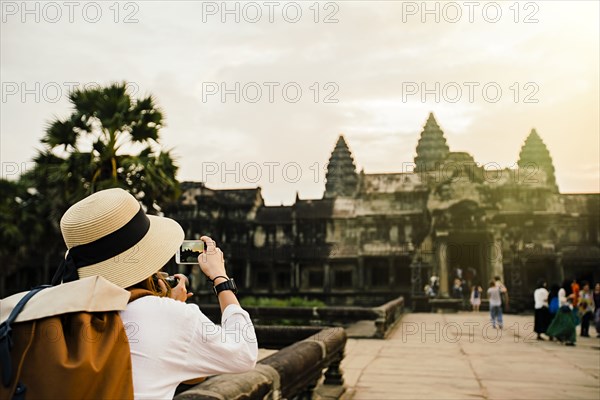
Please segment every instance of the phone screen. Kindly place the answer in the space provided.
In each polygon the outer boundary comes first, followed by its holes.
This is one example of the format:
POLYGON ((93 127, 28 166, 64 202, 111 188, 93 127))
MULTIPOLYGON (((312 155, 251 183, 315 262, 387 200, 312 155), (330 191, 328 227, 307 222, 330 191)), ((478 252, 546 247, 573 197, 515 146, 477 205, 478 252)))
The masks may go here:
POLYGON ((203 251, 204 253, 205 244, 202 240, 184 240, 178 251, 176 255, 176 262, 179 264, 198 264, 198 257, 203 251))

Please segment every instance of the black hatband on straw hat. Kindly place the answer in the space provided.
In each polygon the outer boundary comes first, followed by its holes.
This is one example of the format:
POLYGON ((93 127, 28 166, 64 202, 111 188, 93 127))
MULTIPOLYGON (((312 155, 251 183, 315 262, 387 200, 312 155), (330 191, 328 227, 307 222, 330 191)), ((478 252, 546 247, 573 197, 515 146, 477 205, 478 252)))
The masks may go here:
POLYGON ((150 227, 150 221, 141 207, 133 218, 126 224, 117 230, 92 242, 70 248, 67 252, 65 259, 62 260, 52 280, 52 285, 74 281, 79 279, 77 269, 99 263, 119 255, 131 248, 141 240, 146 234, 150 227))

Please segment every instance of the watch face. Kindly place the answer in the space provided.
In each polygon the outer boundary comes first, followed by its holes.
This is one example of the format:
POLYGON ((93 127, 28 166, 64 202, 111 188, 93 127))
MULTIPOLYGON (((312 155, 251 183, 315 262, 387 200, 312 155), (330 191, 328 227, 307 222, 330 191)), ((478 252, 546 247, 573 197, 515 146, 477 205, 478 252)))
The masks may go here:
POLYGON ((237 291, 237 287, 233 278, 230 278, 229 282, 231 285, 231 287, 235 294, 237 291))

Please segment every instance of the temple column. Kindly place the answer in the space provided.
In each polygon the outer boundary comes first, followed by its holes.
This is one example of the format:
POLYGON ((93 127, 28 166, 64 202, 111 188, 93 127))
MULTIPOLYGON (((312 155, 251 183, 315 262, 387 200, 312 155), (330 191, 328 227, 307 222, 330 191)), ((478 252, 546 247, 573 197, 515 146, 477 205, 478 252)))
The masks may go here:
POLYGON ((555 268, 556 274, 558 277, 558 282, 563 282, 564 278, 565 280, 565 276, 564 267, 562 261, 562 252, 558 252, 556 257, 555 260, 555 268))
POLYGON ((357 260, 357 273, 356 286, 359 290, 363 290, 365 287, 365 282, 366 278, 364 268, 364 258, 360 256, 359 256, 357 260))
POLYGON ((323 272, 324 276, 323 277, 324 288, 324 292, 330 292, 330 280, 331 270, 329 262, 324 264, 323 272))
POLYGON ((251 264, 249 260, 247 260, 245 266, 245 288, 250 288, 252 287, 251 276, 251 264))
POLYGON ((396 283, 395 271, 393 267, 394 263, 393 257, 388 257, 388 271, 389 281, 388 288, 392 290, 396 289, 396 283))
MULTIPOLYGON (((489 271, 487 279, 489 282, 493 277, 498 276, 502 277, 502 281, 506 281, 506 277, 504 277, 503 268, 502 240, 502 239, 497 232, 494 232, 491 240, 488 245, 488 261, 489 265, 486 269, 489 271)), ((487 282, 482 282, 483 285, 487 282)))
POLYGON ((296 281, 297 283, 296 276, 296 272, 295 263, 292 261, 289 266, 290 270, 290 290, 292 293, 296 292, 297 286, 296 281))
POLYGON ((271 261, 269 264, 270 282, 269 293, 273 293, 276 286, 276 280, 274 263, 271 259, 271 261))
POLYGON ((448 258, 448 251, 447 246, 448 232, 436 232, 436 261, 438 266, 438 270, 440 282, 440 295, 444 297, 449 297, 449 287, 448 258))

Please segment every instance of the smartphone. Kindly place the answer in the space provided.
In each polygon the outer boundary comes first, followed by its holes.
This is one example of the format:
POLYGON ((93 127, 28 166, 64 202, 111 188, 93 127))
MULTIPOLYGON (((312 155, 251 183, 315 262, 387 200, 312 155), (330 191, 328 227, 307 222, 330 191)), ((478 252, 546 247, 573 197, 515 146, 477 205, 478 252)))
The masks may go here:
POLYGON ((191 264, 198 265, 198 256, 205 250, 205 245, 204 241, 200 240, 184 240, 182 244, 178 250, 176 254, 176 264, 191 264))

